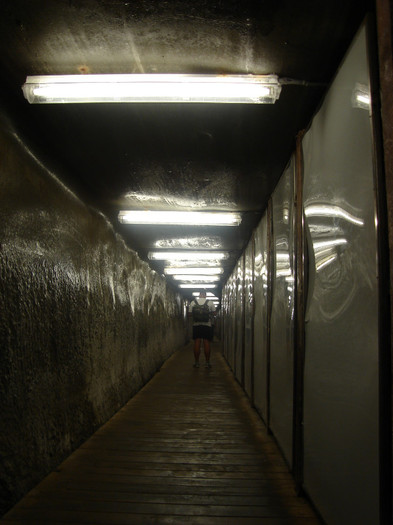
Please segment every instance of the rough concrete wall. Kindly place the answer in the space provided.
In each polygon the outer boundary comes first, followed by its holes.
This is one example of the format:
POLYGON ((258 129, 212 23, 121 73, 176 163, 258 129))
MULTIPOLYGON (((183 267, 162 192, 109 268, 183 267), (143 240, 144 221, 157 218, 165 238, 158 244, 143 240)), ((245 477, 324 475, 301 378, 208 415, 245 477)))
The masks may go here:
POLYGON ((0 438, 0 516, 131 398, 160 367, 164 360, 185 342, 181 299, 168 289, 165 281, 124 244, 103 216, 85 206, 34 158, 13 133, 3 129, 0 133, 0 410, 1 417, 0 438))

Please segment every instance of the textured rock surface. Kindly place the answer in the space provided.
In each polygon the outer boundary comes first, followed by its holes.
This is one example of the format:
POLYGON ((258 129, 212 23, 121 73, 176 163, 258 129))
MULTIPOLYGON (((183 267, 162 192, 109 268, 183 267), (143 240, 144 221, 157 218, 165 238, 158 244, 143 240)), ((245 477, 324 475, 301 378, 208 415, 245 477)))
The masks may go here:
POLYGON ((166 282, 123 243, 103 216, 83 204, 33 157, 14 133, 2 130, 0 134, 0 406, 1 419, 0 442, 0 472, 1 514, 107 420, 135 394, 159 368, 165 359, 185 342, 185 336, 182 300, 167 287, 166 282))

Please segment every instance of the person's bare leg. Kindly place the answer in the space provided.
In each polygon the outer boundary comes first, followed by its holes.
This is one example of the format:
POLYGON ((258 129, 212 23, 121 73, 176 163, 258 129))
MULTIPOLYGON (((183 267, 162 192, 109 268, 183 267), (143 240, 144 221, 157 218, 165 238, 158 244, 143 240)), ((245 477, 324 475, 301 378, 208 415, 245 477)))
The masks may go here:
POLYGON ((203 342, 204 347, 204 351, 206 363, 209 363, 210 361, 210 352, 211 354, 210 347, 210 341, 206 339, 204 339, 203 342))
POLYGON ((194 355, 195 361, 194 366, 198 364, 199 365, 200 347, 201 343, 201 339, 195 339, 194 346, 194 355))

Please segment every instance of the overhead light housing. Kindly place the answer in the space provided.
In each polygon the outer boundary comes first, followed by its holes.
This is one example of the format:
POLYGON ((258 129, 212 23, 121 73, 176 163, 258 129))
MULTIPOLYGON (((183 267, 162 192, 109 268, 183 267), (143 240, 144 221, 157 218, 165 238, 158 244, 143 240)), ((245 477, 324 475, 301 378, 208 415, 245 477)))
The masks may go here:
MULTIPOLYGON (((219 298, 214 295, 214 294, 210 292, 206 292, 206 297, 210 300, 219 300, 219 298)), ((199 296, 200 292, 192 292, 192 295, 195 296, 199 296)))
POLYGON ((222 267, 169 267, 164 269, 164 273, 168 275, 175 275, 181 273, 189 275, 221 275, 224 271, 222 267))
POLYGON ((220 276, 216 275, 217 276, 210 275, 212 276, 204 275, 193 275, 177 274, 172 276, 174 280, 179 280, 185 282, 216 282, 220 281, 220 276))
POLYGON ((28 76, 22 88, 25 97, 29 103, 120 103, 156 102, 167 103, 179 102, 184 103, 192 102, 207 103, 241 103, 260 104, 273 103, 279 98, 281 87, 278 77, 274 75, 204 75, 170 74, 102 74, 98 75, 70 75, 28 76))
POLYGON ((124 224, 155 225, 185 225, 208 226, 238 226, 242 221, 240 213, 226 212, 213 212, 191 211, 162 211, 140 210, 134 210, 128 211, 124 210, 119 212, 119 221, 124 224))
POLYGON ((212 289, 217 287, 217 285, 215 284, 205 283, 201 283, 199 284, 179 284, 179 288, 186 289, 212 289))
POLYGON ((192 251, 172 252, 168 252, 149 252, 147 257, 151 260, 183 261, 193 260, 202 261, 221 260, 226 259, 230 256, 228 252, 202 251, 192 251))

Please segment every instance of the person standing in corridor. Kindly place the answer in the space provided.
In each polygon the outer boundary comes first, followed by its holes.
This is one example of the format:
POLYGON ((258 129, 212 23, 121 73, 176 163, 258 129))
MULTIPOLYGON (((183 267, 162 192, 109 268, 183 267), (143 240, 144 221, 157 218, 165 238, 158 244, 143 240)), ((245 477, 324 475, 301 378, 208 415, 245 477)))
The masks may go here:
POLYGON ((214 303, 206 298, 206 291, 201 291, 199 297, 190 302, 189 309, 189 315, 192 315, 193 321, 194 356, 195 360, 194 367, 198 368, 201 348, 201 343, 203 342, 205 361, 206 361, 205 366, 210 369, 210 352, 211 354, 210 344, 212 340, 213 333, 211 320, 215 310, 214 303))

